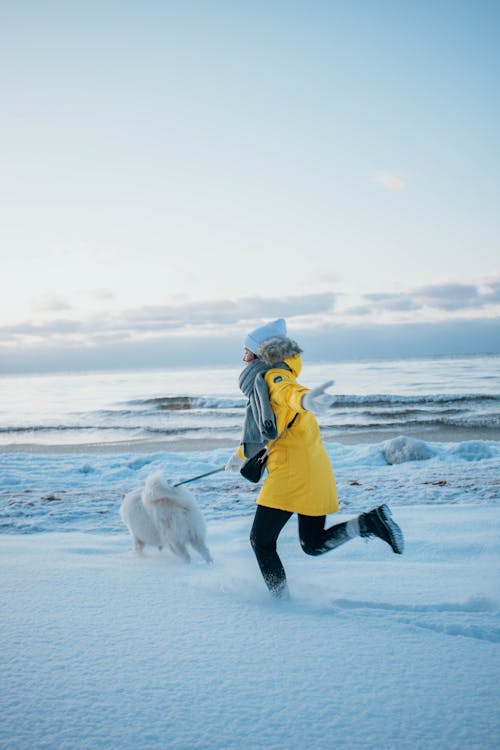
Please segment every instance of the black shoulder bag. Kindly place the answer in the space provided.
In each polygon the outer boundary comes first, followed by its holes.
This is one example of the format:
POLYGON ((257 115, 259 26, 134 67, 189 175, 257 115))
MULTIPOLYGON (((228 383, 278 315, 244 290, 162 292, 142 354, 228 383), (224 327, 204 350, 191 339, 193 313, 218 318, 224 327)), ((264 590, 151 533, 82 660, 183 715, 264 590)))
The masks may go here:
POLYGON ((244 463, 240 470, 241 475, 248 480, 254 483, 258 483, 262 477, 267 461, 269 453, 276 443, 286 432, 292 426, 298 415, 297 413, 276 439, 268 446, 260 450, 253 456, 244 463))

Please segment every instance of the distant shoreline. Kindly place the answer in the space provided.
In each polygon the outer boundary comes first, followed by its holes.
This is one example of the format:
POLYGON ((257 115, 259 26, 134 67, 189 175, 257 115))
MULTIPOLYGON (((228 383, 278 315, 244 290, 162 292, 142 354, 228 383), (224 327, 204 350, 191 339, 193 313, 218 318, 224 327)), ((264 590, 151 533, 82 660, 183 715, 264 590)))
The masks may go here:
MULTIPOLYGON (((60 367, 50 366, 46 368, 38 369, 23 365, 9 367, 4 365, 4 369, 0 369, 0 378, 38 377, 92 375, 99 376, 105 374, 124 375, 137 372, 170 372, 192 370, 207 371, 212 373, 216 370, 233 370, 238 374, 241 369, 239 355, 241 342, 237 341, 231 351, 236 352, 221 360, 221 355, 212 362, 207 362, 206 358, 197 362, 179 359, 174 364, 170 361, 150 362, 137 366, 137 354, 133 364, 127 362, 120 366, 90 364, 79 362, 69 366, 66 357, 65 365, 60 367)), ((323 352, 319 355, 310 351, 306 361, 310 365, 333 365, 400 362, 434 360, 448 360, 500 357, 500 351, 486 349, 481 351, 465 351, 455 350, 447 352, 418 351, 398 353, 392 352, 357 355, 348 354, 325 357, 323 352)), ((492 319, 491 323, 496 326, 496 319, 492 319)), ((212 349, 218 351, 214 343, 212 349)))
MULTIPOLYGON (((160 439, 101 443, 57 444, 46 445, 35 443, 12 443, 0 446, 0 454, 22 453, 43 454, 100 454, 174 452, 207 452, 215 450, 236 449, 237 442, 226 438, 182 439, 164 440, 160 439)), ((458 443, 474 440, 485 441, 500 441, 500 431, 486 428, 468 429, 443 426, 437 429, 427 430, 423 429, 411 430, 369 430, 322 437, 325 443, 338 443, 348 445, 381 443, 402 435, 430 442, 453 442, 458 443)))

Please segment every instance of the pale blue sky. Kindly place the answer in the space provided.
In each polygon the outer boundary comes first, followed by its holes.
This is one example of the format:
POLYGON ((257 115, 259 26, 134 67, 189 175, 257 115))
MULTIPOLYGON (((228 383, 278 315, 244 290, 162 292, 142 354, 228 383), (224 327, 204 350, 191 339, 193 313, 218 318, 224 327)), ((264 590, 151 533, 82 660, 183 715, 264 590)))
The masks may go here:
POLYGON ((310 343, 318 357, 363 357, 370 347, 382 354, 408 354, 408 340, 415 341, 415 353, 500 349, 500 203, 499 4, 495 2, 93 2, 0 2, 0 237, 3 269, 0 302, 0 367, 2 371, 70 366, 153 364, 195 360, 239 343, 247 329, 268 318, 285 315, 292 333, 310 343))

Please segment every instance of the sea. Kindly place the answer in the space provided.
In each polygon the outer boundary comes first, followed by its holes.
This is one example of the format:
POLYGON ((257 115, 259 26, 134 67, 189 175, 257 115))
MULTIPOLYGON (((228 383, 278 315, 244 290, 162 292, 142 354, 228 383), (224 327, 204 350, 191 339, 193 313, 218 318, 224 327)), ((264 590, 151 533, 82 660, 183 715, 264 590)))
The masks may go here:
MULTIPOLYGON (((213 519, 249 515, 249 525, 260 487, 222 469, 240 441, 245 401, 237 386, 242 365, 237 361, 233 367, 204 367, 8 376, 0 377, 0 535, 70 531, 127 535, 119 514, 120 501, 126 492, 141 487, 149 473, 160 470, 166 482, 183 482, 193 492, 209 525, 213 519)), ((383 502, 391 506, 466 505, 496 505, 500 499, 500 355, 465 356, 341 362, 305 363, 299 381, 310 388, 332 379, 335 401, 329 412, 317 419, 335 474, 343 514, 360 512, 383 502)))
MULTIPOLYGON (((9 376, 0 377, 0 448, 78 447, 131 445, 138 449, 154 440, 172 444, 182 442, 184 447, 208 445, 214 440, 239 443, 245 400, 238 388, 238 376, 242 366, 238 362, 234 367, 216 368, 164 369, 9 376)), ((373 360, 305 364, 299 380, 305 386, 314 387, 328 380, 336 381, 329 390, 336 398, 328 414, 319 418, 324 440, 350 442, 381 439, 401 433, 434 440, 481 439, 497 440, 500 436, 500 356, 485 355, 391 360, 373 360)))

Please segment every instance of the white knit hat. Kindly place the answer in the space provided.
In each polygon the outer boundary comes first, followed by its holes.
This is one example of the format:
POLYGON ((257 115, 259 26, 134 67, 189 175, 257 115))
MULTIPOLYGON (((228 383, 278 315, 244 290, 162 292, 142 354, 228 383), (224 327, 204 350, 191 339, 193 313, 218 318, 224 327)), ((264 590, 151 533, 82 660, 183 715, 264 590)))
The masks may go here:
POLYGON ((244 346, 255 354, 260 344, 261 344, 268 339, 278 337, 287 337, 286 323, 284 318, 279 318, 256 329, 247 335, 244 342, 244 346))

